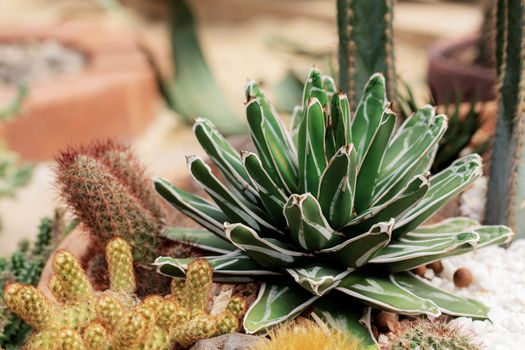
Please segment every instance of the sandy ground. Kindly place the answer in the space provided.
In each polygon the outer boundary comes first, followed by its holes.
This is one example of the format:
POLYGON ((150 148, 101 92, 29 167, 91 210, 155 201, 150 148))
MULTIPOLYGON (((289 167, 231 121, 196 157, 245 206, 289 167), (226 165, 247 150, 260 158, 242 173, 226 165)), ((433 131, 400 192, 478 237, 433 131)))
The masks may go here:
MULTIPOLYGON (((227 99, 241 118, 243 104, 243 86, 247 78, 260 79, 270 85, 277 82, 289 67, 305 72, 313 64, 320 66, 325 62, 316 62, 310 58, 299 58, 275 49, 268 44, 271 38, 279 37, 295 41, 313 50, 330 50, 336 47, 335 7, 332 1, 320 0, 301 1, 297 0, 255 0, 248 2, 240 0, 201 0, 193 2, 201 22, 200 35, 210 64, 227 99), (238 17, 241 12, 244 16, 242 22, 238 17)), ((444 37, 462 36, 475 30, 480 19, 480 15, 475 5, 462 5, 429 1, 417 2, 402 2, 397 5, 395 17, 396 34, 396 62, 399 74, 415 86, 424 86, 428 48, 437 40, 444 37)), ((19 192, 17 198, 0 201, 0 216, 4 226, 0 237, 0 254, 10 253, 15 247, 19 239, 34 237, 39 218, 51 214, 53 208, 60 203, 53 184, 52 163, 38 164, 32 182, 19 192)), ((133 143, 133 147, 148 166, 151 174, 173 176, 186 172, 184 154, 202 154, 189 129, 179 124, 173 114, 165 109, 159 101, 159 112, 153 124, 133 143)), ((0 0, 0 25, 15 21, 42 22, 77 19, 98 21, 112 25, 124 25, 120 20, 103 14, 95 2, 67 0, 0 0)), ((139 29, 159 45, 166 45, 165 30, 157 25, 147 24, 139 29)))

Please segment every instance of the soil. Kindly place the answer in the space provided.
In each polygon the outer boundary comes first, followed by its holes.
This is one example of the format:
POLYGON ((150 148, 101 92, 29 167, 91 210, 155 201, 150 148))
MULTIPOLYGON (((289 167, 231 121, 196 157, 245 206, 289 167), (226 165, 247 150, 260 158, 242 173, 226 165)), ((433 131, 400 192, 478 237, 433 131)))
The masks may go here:
POLYGON ((86 57, 82 52, 66 46, 56 41, 50 41, 32 42, 6 42, 0 43, 0 85, 12 85, 16 86, 23 83, 29 84, 36 81, 51 79, 58 75, 74 73, 80 72, 84 67, 86 63, 86 57))

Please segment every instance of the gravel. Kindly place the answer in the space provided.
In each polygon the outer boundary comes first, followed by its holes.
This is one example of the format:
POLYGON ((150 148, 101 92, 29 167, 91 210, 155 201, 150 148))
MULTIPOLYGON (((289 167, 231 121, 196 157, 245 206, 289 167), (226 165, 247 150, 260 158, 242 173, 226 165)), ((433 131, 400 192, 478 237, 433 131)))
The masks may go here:
MULTIPOLYGON (((443 270, 437 277, 430 268, 426 270, 425 277, 435 286, 450 291, 459 296, 471 298, 482 302, 490 308, 488 315, 489 320, 476 320, 466 317, 457 318, 451 321, 462 332, 472 336, 474 341, 478 343, 488 350, 520 350, 525 349, 525 240, 517 240, 507 249, 495 246, 485 248, 466 254, 442 260, 443 270), (467 288, 459 288, 454 285, 453 276, 458 268, 468 268, 473 276, 473 282, 467 288)), ((487 177, 482 177, 474 182, 472 186, 460 197, 460 209, 461 215, 470 217, 480 221, 483 217, 487 186, 487 177)), ((383 344, 389 344, 389 338, 383 334, 379 340, 383 344)))
POLYGON ((0 85, 18 85, 22 83, 30 83, 52 78, 55 76, 68 73, 75 73, 81 71, 85 64, 85 56, 79 51, 69 47, 65 46, 58 42, 49 40, 38 42, 0 42, 0 85))
POLYGON ((525 348, 525 240, 514 241, 510 248, 506 249, 499 247, 490 247, 468 254, 443 260, 444 271, 439 276, 432 279, 431 283, 446 290, 452 291, 457 295, 473 298, 484 303, 490 307, 489 316, 490 321, 473 320, 470 318, 462 317, 452 321, 475 337, 490 350, 516 350, 525 348), (466 267, 471 271, 474 277, 473 283, 467 288, 456 288, 452 281, 452 276, 456 269, 461 267, 466 267))

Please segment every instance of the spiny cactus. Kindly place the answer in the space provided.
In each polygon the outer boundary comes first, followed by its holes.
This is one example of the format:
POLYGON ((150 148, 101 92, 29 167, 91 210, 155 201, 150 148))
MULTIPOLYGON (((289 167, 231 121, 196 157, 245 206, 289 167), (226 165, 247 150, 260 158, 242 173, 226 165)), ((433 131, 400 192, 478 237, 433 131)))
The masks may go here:
POLYGON ((480 345, 467 335, 463 334, 461 330, 450 324, 440 320, 432 321, 425 319, 420 319, 412 322, 399 333, 393 335, 389 346, 385 347, 384 350, 427 350, 442 349, 465 350, 477 350, 481 349, 480 345))
MULTIPOLYGON (((26 284, 35 285, 39 282, 41 273, 48 258, 54 248, 66 232, 63 216, 63 211, 57 209, 53 218, 47 218, 42 219, 38 229, 38 233, 37 238, 32 247, 26 242, 21 242, 17 251, 8 259, 0 259, 0 296, 5 285, 10 282, 18 282, 26 284)), ((13 349, 18 349, 24 342, 31 330, 32 329, 18 317, 7 309, 0 299, 0 345, 8 350, 13 349)))
POLYGON ((144 170, 128 148, 110 141, 100 143, 93 143, 83 147, 71 148, 61 153, 57 159, 58 164, 57 177, 62 196, 91 236, 94 254, 90 258, 90 274, 97 283, 105 287, 105 264, 103 255, 95 253, 102 250, 112 238, 118 236, 124 238, 133 248, 134 261, 137 265, 137 273, 141 280, 149 279, 147 283, 138 285, 140 295, 167 289, 166 282, 148 267, 155 257, 164 252, 159 234, 164 222, 164 214, 144 176, 144 170))
MULTIPOLYGON (((146 264, 160 250, 156 235, 159 230, 160 223, 148 208, 144 207, 137 193, 131 192, 128 179, 119 178, 113 173, 124 174, 121 170, 113 171, 107 165, 105 159, 101 159, 101 145, 93 144, 88 146, 75 149, 70 149, 60 154, 57 160, 58 164, 57 176, 62 195, 81 222, 90 232, 93 238, 105 246, 114 236, 120 236, 127 240, 134 248, 134 259, 141 264, 146 264)), ((108 151, 114 152, 113 144, 107 143, 108 151)), ((138 168, 137 172, 141 173, 142 169, 138 168)))
POLYGON ((192 268, 187 270, 186 281, 182 293, 181 304, 196 313, 203 313, 205 310, 207 305, 208 297, 211 287, 212 279, 212 270, 208 262, 204 259, 196 259, 192 264, 192 268))
POLYGON ((56 280, 68 300, 87 300, 91 298, 93 294, 93 290, 87 276, 76 258, 69 252, 64 250, 63 250, 61 250, 54 254, 53 263, 53 268, 55 272, 56 280))
POLYGON ((135 277, 133 271, 133 261, 130 246, 121 240, 113 240, 108 244, 106 252, 106 259, 108 263, 110 280, 111 284, 110 289, 116 292, 132 294, 136 288, 135 277))
POLYGON ((26 345, 26 350, 108 350, 167 350, 175 346, 186 348, 198 340, 238 330, 246 308, 244 300, 238 297, 232 298, 224 311, 216 315, 209 315, 207 305, 212 277, 212 268, 206 260, 198 259, 190 264, 187 280, 182 288, 183 292, 180 300, 172 294, 163 297, 159 295, 150 295, 141 301, 135 295, 131 248, 122 238, 115 238, 108 243, 106 255, 110 273, 111 289, 103 292, 96 292, 89 283, 85 272, 80 268, 80 264, 70 252, 58 251, 53 258, 54 282, 58 287, 50 288, 57 302, 50 301, 36 287, 17 283, 8 284, 3 291, 3 299, 8 307, 34 328, 34 333, 26 345))
POLYGON ((123 183, 128 187, 130 192, 140 201, 144 208, 147 208, 158 220, 164 220, 165 214, 159 203, 157 196, 151 189, 151 184, 145 173, 145 169, 137 158, 132 152, 130 148, 110 140, 104 142, 91 144, 93 156, 105 164, 108 170, 123 183))
POLYGON ((393 39, 393 0, 357 1, 359 0, 337 0, 337 20, 339 36, 339 78, 340 88, 347 93, 352 110, 356 108, 364 88, 370 76, 375 73, 380 72, 385 76, 388 94, 392 101, 397 102, 396 84, 397 80, 395 69, 393 39))
POLYGON ((311 321, 304 320, 301 322, 292 322, 280 326, 274 329, 269 331, 269 339, 263 338, 250 347, 250 350, 279 350, 283 349, 290 350, 368 350, 368 348, 361 345, 357 339, 352 338, 351 334, 333 327, 323 327, 311 321))
POLYGON ((499 92, 498 96, 499 114, 492 153, 485 219, 488 224, 506 224, 515 230, 518 237, 525 238, 525 208, 523 204, 525 200, 525 150, 524 146, 525 132, 525 48, 525 4, 520 0, 499 0, 495 2, 496 8, 496 46, 495 44, 499 92))

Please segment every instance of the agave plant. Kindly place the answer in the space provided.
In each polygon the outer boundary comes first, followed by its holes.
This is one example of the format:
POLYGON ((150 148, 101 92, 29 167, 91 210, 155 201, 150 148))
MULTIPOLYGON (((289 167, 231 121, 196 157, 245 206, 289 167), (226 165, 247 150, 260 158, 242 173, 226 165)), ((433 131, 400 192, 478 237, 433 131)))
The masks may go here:
MULTIPOLYGON (((246 90, 246 114, 257 153, 236 151, 208 120, 198 118, 193 131, 211 160, 222 173, 225 183, 221 182, 204 160, 193 155, 187 158, 190 174, 215 203, 182 190, 160 178, 154 178, 155 188, 167 202, 203 226, 206 230, 170 229, 165 234, 175 239, 184 239, 212 253, 207 258, 214 268, 215 280, 225 282, 263 281, 258 296, 245 316, 244 325, 247 332, 254 333, 296 316, 315 303, 315 312, 321 318, 343 320, 350 330, 374 347, 370 334, 358 321, 370 326, 370 307, 410 315, 423 314, 437 316, 442 313, 483 318, 487 316, 487 307, 473 300, 460 298, 431 286, 408 271, 416 267, 492 244, 502 244, 512 238, 512 230, 503 226, 482 226, 469 218, 453 218, 428 226, 419 226, 482 174, 481 159, 475 154, 458 159, 446 169, 434 175, 429 173, 436 150, 447 126, 447 116, 436 114, 431 105, 419 109, 396 130, 396 116, 389 108, 383 75, 377 74, 370 78, 355 113, 351 114, 347 95, 337 91, 333 79, 322 76, 318 70, 312 68, 305 85, 302 107, 296 109, 290 132, 286 130, 266 96, 256 83, 248 82, 246 90)), ((155 262, 160 273, 176 277, 183 276, 190 260, 159 257, 155 262)))

